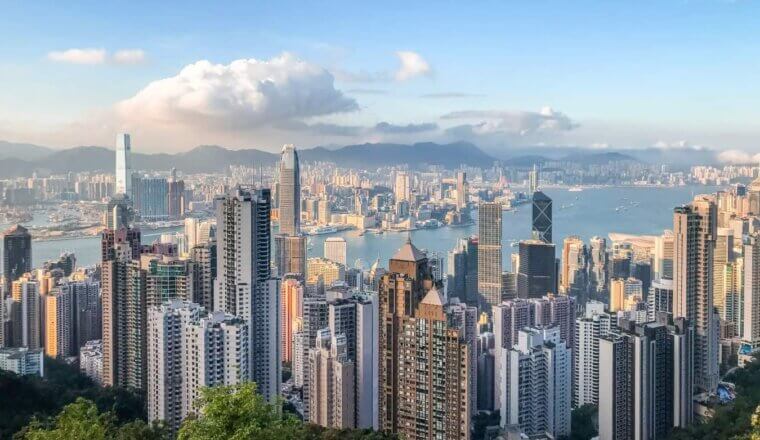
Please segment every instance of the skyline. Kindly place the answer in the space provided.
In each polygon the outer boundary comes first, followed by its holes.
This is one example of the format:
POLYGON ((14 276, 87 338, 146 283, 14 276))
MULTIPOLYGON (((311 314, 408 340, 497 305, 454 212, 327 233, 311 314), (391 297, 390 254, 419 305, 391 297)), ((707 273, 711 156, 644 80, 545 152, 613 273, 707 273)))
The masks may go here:
POLYGON ((192 3, 179 12, 174 5, 153 5, 149 15, 144 5, 93 5, 64 8, 56 4, 8 5, 0 29, 0 38, 18 43, 0 49, 0 82, 13 85, 0 99, 0 139, 61 147, 111 144, 116 131, 132 132, 135 152, 185 151, 205 142, 235 148, 261 148, 275 153, 284 142, 302 146, 355 144, 364 142, 471 141, 490 153, 534 145, 573 145, 598 148, 703 148, 744 151, 723 154, 725 160, 746 159, 759 151, 754 142, 758 112, 751 104, 760 92, 744 86, 757 80, 757 2, 702 1, 634 4, 488 4, 477 7, 457 5, 418 5, 372 10, 345 3, 270 8, 228 4, 214 8, 192 3), (256 82, 264 78, 274 79, 266 88, 256 82), (98 19, 119 13, 120 21, 98 19))

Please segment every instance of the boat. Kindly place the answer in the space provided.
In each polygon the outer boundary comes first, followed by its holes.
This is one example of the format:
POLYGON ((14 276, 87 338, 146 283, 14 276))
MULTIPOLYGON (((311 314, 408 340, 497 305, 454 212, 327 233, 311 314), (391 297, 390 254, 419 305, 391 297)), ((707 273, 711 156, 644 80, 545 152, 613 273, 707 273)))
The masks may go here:
POLYGON ((308 230, 308 235, 323 235, 338 232, 337 228, 333 226, 319 226, 315 228, 314 228, 309 231, 308 230))
POLYGON ((583 191, 583 188, 580 186, 576 186, 578 185, 574 186, 573 186, 568 189, 568 192, 579 192, 583 191))

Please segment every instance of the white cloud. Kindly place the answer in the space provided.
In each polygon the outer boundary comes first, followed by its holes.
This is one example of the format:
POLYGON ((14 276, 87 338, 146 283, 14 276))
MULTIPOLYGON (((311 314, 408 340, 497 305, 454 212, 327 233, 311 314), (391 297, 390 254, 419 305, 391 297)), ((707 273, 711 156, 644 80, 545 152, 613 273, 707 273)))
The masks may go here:
POLYGON ((420 76, 429 76, 433 73, 431 67, 427 61, 418 53, 410 51, 397 51, 396 54, 400 62, 400 66, 395 75, 396 81, 405 81, 420 76))
POLYGON ((134 96, 117 104, 117 113, 130 125, 156 124, 164 126, 183 126, 198 130, 211 129, 250 129, 264 125, 282 123, 297 119, 359 110, 356 101, 335 88, 333 76, 323 68, 300 60, 288 53, 284 53, 270 60, 240 59, 225 65, 202 60, 185 67, 175 76, 152 82, 134 96))
POLYGON ((717 156, 718 161, 723 163, 736 164, 755 164, 760 162, 760 153, 753 155, 744 151, 740 150, 733 149, 720 152, 717 156))
POLYGON ((86 48, 81 49, 77 48, 74 48, 62 51, 52 51, 47 54, 48 59, 55 62, 60 62, 76 64, 87 64, 91 65, 104 63, 106 60, 107 53, 104 49, 86 48))
POLYGON ((474 134, 494 134, 501 133, 522 136, 544 132, 557 132, 573 130, 579 126, 566 115, 549 107, 544 107, 539 112, 521 111, 474 110, 454 112, 443 115, 441 118, 445 120, 472 120, 477 121, 468 125, 474 134))
POLYGON ((123 49, 115 52, 112 57, 112 61, 117 64, 137 64, 141 63, 145 61, 145 52, 141 49, 123 49))

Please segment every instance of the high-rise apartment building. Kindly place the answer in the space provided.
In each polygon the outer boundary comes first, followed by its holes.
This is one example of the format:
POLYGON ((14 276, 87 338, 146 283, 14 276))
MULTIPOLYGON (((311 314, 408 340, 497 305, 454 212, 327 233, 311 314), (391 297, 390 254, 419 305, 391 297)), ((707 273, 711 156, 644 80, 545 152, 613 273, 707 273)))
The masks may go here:
POLYGON ((695 385, 699 390, 714 391, 717 387, 719 378, 718 361, 718 324, 716 320, 717 315, 714 311, 713 292, 713 260, 716 236, 716 205, 709 196, 697 196, 689 205, 678 207, 674 209, 674 299, 673 308, 675 317, 685 317, 694 328, 694 375, 695 385))
POLYGON ((304 293, 304 287, 302 281, 293 275, 287 274, 281 279, 281 307, 282 311, 281 318, 281 357, 283 362, 293 362, 293 350, 294 332, 296 324, 296 320, 302 318, 301 311, 303 307, 304 293))
POLYGON ((216 278, 217 264, 216 260, 217 256, 217 246, 215 241, 200 243, 189 248, 189 260, 192 264, 192 292, 193 296, 192 301, 203 306, 207 310, 214 310, 214 281, 216 278))
POLYGON ((116 179, 115 194, 123 194, 130 198, 132 197, 131 154, 131 139, 129 134, 123 133, 118 133, 116 139, 115 173, 116 179))
POLYGON ((552 243, 552 200, 544 193, 540 191, 533 192, 532 203, 532 238, 547 243, 552 243))
POLYGON ((571 348, 560 338, 560 331, 558 327, 540 328, 532 328, 528 327, 519 331, 517 344, 506 353, 507 374, 507 383, 505 404, 501 407, 501 424, 504 428, 509 425, 518 425, 522 433, 531 436, 543 436, 554 438, 571 435, 571 412, 572 384, 571 367, 572 363, 571 348))
POLYGON ((309 421, 317 425, 339 429, 355 427, 355 364, 349 357, 347 351, 347 340, 344 334, 332 335, 329 329, 318 330, 315 347, 309 350, 308 358, 309 366, 309 421))
POLYGON ((278 233, 288 235, 298 235, 300 232, 301 210, 301 196, 300 165, 297 151, 293 145, 289 144, 283 146, 279 170, 279 181, 278 202, 280 225, 278 233))
POLYGON ((394 190, 395 200, 400 201, 404 200, 409 202, 411 198, 411 178, 408 172, 402 171, 397 171, 395 179, 394 190))
POLYGON ((667 325, 663 322, 653 322, 637 325, 625 322, 623 328, 599 339, 599 434, 601 439, 622 440, 665 439, 673 427, 685 427, 693 419, 692 398, 691 330, 683 318, 677 318, 674 325, 667 325))
POLYGON ((673 279, 674 249, 674 236, 672 231, 668 230, 661 235, 655 238, 655 246, 653 270, 655 279, 673 279))
POLYGON ((345 239, 341 237, 328 237, 324 243, 324 258, 345 265, 347 264, 347 244, 345 239))
POLYGON ((345 266, 334 261, 319 257, 307 259, 307 272, 310 278, 313 277, 321 277, 324 283, 324 285, 328 287, 337 282, 341 282, 345 280, 345 266))
POLYGON ((756 232, 747 238, 749 239, 744 246, 744 285, 743 318, 742 341, 747 344, 753 350, 760 347, 760 233, 756 232))
POLYGON ((10 293, 11 300, 10 305, 10 332, 9 339, 12 347, 26 347, 30 349, 42 348, 44 344, 41 332, 41 321, 40 316, 43 311, 40 302, 43 298, 40 294, 38 281, 32 278, 28 273, 12 282, 10 293))
POLYGON ((607 335, 613 326, 613 318, 605 312, 604 303, 593 301, 586 302, 584 315, 576 320, 575 331, 575 343, 573 349, 574 368, 573 395, 573 407, 578 407, 589 404, 598 406, 599 386, 599 339, 607 335))
POLYGON ((248 325, 249 333, 250 379, 257 383, 259 392, 269 401, 280 393, 281 350, 280 337, 280 296, 279 279, 272 278, 270 270, 271 244, 270 217, 271 201, 269 188, 250 191, 238 188, 226 195, 217 198, 217 277, 215 286, 214 303, 215 308, 243 319, 248 325))
POLYGON ((479 233, 478 242, 478 291, 480 299, 480 305, 492 306, 501 303, 502 285, 502 211, 500 203, 480 203, 478 217, 478 229, 479 233))
POLYGON ((147 338, 148 342, 147 359, 148 368, 147 389, 148 421, 164 421, 171 432, 176 433, 185 417, 192 412, 196 412, 201 388, 222 385, 233 385, 249 380, 248 326, 242 319, 218 311, 208 315, 201 305, 185 301, 173 300, 162 305, 151 307, 148 311, 147 338))

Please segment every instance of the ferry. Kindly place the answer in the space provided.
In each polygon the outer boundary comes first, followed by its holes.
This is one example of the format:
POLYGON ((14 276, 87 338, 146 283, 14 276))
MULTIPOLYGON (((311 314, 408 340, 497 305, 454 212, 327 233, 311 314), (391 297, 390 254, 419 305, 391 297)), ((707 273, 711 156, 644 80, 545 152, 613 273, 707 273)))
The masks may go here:
POLYGON ((315 228, 314 228, 307 232, 308 235, 323 235, 338 232, 338 229, 334 226, 319 226, 315 228))
POLYGON ((576 186, 578 185, 574 186, 573 186, 568 189, 568 192, 579 192, 583 191, 583 188, 580 186, 576 186))

